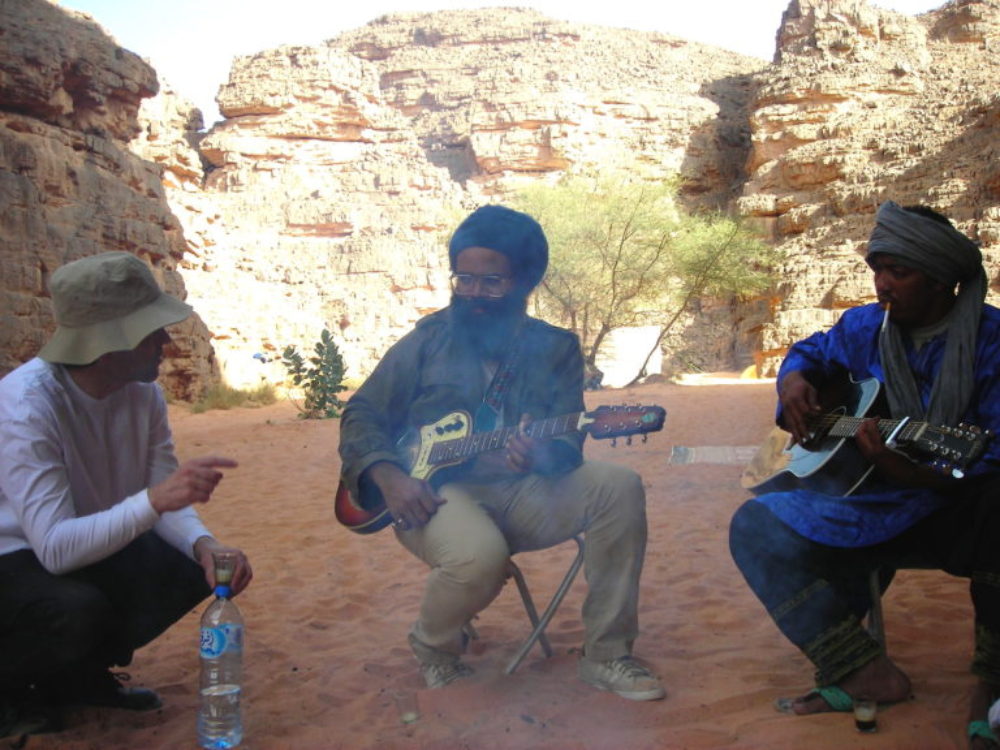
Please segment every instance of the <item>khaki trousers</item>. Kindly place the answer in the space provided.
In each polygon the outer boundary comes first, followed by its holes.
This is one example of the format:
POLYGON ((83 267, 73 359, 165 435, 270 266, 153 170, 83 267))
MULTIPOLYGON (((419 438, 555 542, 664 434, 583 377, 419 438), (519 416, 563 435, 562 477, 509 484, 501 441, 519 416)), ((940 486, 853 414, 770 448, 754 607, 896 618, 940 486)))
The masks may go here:
POLYGON ((629 654, 638 632, 637 612, 639 580, 643 563, 646 540, 645 494, 640 476, 630 469, 609 463, 587 462, 569 473, 552 479, 536 475, 488 484, 453 482, 440 487, 439 494, 447 500, 424 528, 395 532, 403 545, 432 568, 418 618, 410 635, 446 659, 462 652, 462 626, 495 598, 503 586, 506 563, 512 553, 549 548, 582 533, 586 536, 584 570, 588 588, 582 615, 585 632, 585 652, 591 659, 606 660, 629 654))

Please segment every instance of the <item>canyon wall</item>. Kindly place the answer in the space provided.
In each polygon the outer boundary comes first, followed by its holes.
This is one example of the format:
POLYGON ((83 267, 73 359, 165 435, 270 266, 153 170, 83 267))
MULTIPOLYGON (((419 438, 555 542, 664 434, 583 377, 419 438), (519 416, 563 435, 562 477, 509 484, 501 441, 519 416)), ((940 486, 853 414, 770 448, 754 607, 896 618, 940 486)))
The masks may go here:
POLYGON ((756 217, 786 255, 773 301, 773 314, 762 330, 757 356, 761 373, 773 375, 787 347, 799 338, 833 323, 845 308, 874 300, 871 278, 862 256, 877 206, 888 198, 902 205, 924 203, 949 216, 960 229, 981 243, 991 285, 996 286, 1000 246, 1000 78, 1000 3, 995 0, 957 0, 917 19, 875 8, 862 1, 793 0, 784 14, 778 40, 777 64, 755 77, 755 92, 751 104, 752 150, 748 166, 749 176, 737 205, 742 213, 756 217))
POLYGON ((310 349, 325 326, 334 332, 354 377, 360 377, 418 317, 447 303, 446 237, 465 213, 530 181, 554 181, 567 172, 622 171, 650 180, 681 174, 681 199, 690 209, 720 208, 748 215, 785 257, 774 291, 759 301, 701 300, 669 342, 670 368, 734 368, 754 362, 760 375, 770 375, 793 340, 832 323, 845 307, 873 299, 862 254, 875 209, 883 199, 932 204, 982 243, 992 280, 1000 225, 1000 168, 997 156, 1000 0, 956 0, 917 19, 876 8, 863 0, 792 0, 781 20, 773 64, 669 36, 564 23, 527 10, 507 9, 390 15, 313 47, 280 47, 237 59, 218 97, 224 120, 204 134, 199 112, 163 82, 135 55, 117 46, 93 21, 40 0, 0 4, 4 44, 0 48, 0 187, 2 219, 0 371, 35 353, 53 326, 44 284, 47 273, 66 260, 103 249, 126 249, 147 257, 168 288, 191 301, 200 314, 179 337, 169 368, 173 391, 189 394, 219 373, 235 386, 282 380, 279 352, 288 344, 310 349))
MULTIPOLYGON (((183 279, 177 268, 187 249, 179 222, 167 203, 160 169, 130 152, 128 142, 139 132, 138 111, 141 101, 157 93, 156 72, 136 55, 113 44, 97 23, 44 2, 0 3, 0 298, 0 374, 35 355, 55 326, 46 283, 51 272, 64 263, 102 251, 123 249, 147 259, 160 283, 172 294, 185 298, 183 279)), ((208 331, 201 319, 196 316, 176 327, 162 375, 168 391, 179 398, 189 398, 218 373, 208 331)))
POLYGON ((387 16, 318 47, 283 47, 236 59, 218 100, 225 119, 199 142, 207 167, 203 191, 190 168, 197 160, 181 136, 182 113, 165 129, 162 108, 147 111, 148 135, 134 143, 138 152, 177 168, 168 181, 168 193, 183 223, 190 250, 183 272, 194 303, 211 323, 216 349, 230 381, 249 384, 256 377, 280 378, 281 368, 274 358, 286 344, 314 342, 325 325, 335 333, 354 377, 368 372, 386 348, 424 314, 446 304, 448 271, 444 249, 451 229, 474 206, 502 198, 527 181, 556 179, 568 171, 631 170, 653 180, 682 173, 684 199, 693 205, 722 207, 738 193, 749 145, 746 106, 751 90, 749 74, 764 63, 668 36, 568 24, 526 10, 496 9, 387 16))

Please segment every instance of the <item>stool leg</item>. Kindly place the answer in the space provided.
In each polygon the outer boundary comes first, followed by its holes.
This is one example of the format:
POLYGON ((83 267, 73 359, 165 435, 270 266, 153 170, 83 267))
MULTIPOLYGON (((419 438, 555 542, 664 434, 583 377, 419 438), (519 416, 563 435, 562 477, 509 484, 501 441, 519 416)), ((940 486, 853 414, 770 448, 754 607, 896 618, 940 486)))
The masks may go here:
POLYGON ((564 578, 541 617, 538 617, 533 601, 519 569, 512 564, 512 571, 533 627, 532 632, 519 649, 505 670, 505 674, 512 674, 537 640, 540 644, 546 657, 552 656, 552 649, 544 632, 569 589, 583 564, 584 552, 584 541, 578 536, 573 538, 578 546, 577 554, 564 578))
POLYGON ((867 620, 867 629, 870 635, 886 650, 886 642, 883 613, 881 602, 881 587, 879 570, 875 569, 869 576, 869 581, 871 604, 867 620))
POLYGON ((545 624, 539 616, 528 586, 519 568, 512 561, 511 571, 517 585, 525 609, 533 628, 531 635, 526 643, 525 654, 537 639, 546 657, 552 656, 552 650, 544 631, 545 624))

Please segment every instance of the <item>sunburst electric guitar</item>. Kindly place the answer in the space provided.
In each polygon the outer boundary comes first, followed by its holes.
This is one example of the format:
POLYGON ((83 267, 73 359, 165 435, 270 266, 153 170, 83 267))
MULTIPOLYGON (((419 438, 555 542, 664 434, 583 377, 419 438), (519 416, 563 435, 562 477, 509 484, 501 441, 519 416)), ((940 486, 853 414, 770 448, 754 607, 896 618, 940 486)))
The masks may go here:
MULTIPOLYGON (((853 441, 863 419, 875 410, 881 387, 878 380, 872 378, 847 384, 831 396, 840 406, 810 420, 812 435, 806 446, 791 444, 790 435, 778 427, 774 430, 743 473, 742 485, 756 494, 805 488, 831 495, 850 496, 868 477, 874 468, 863 457, 853 441)), ((915 420, 878 418, 878 430, 886 442, 906 453, 934 459, 932 466, 957 478, 963 476, 965 469, 982 455, 993 436, 989 431, 963 424, 956 427, 939 426, 915 420)), ((821 394, 829 409, 830 392, 821 394)))
MULTIPOLYGON (((428 479, 440 469, 460 464, 479 454, 504 448, 509 440, 519 430, 516 426, 485 432, 472 432, 472 419, 466 411, 455 411, 435 422, 403 436, 397 447, 397 453, 407 468, 410 476, 419 479, 428 479)), ((548 438, 580 431, 599 439, 613 438, 642 434, 645 441, 647 433, 662 430, 666 415, 665 409, 658 406, 601 406, 591 412, 577 412, 536 421, 529 424, 524 431, 531 437, 548 438)), ((362 534, 375 533, 393 521, 377 489, 355 500, 341 480, 335 498, 335 513, 338 521, 352 531, 362 534)))

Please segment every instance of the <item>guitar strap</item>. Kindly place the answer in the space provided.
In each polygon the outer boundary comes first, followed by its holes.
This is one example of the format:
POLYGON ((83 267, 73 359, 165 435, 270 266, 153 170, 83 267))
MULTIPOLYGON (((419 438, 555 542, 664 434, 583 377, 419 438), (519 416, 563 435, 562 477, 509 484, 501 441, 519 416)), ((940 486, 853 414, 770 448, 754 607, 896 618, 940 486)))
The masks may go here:
POLYGON ((476 432, 491 431, 501 426, 502 411, 503 403, 510 389, 515 369, 519 362, 522 345, 524 325, 523 321, 513 332, 510 343, 503 360, 497 369, 483 397, 483 401, 477 410, 473 424, 476 432))

